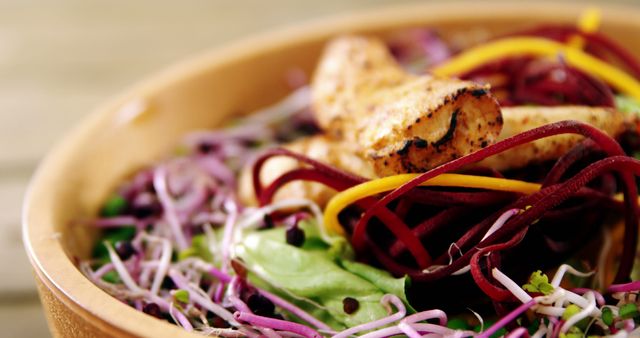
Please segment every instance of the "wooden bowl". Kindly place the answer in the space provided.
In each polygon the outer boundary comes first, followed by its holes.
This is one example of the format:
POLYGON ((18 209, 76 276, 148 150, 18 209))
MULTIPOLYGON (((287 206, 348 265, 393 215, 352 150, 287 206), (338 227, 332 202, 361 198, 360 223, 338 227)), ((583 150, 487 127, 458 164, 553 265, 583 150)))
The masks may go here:
MULTIPOLYGON (((384 9, 325 20, 260 36, 220 49, 210 51, 175 66, 137 85, 116 99, 100 107, 61 142, 44 160, 33 178, 24 206, 24 242, 34 269, 39 292, 52 333, 57 337, 197 337, 169 323, 152 318, 116 300, 86 279, 76 267, 77 260, 88 256, 98 233, 92 229, 73 222, 77 219, 94 215, 101 203, 120 181, 137 169, 166 155, 186 132, 196 129, 212 128, 231 116, 250 111, 273 102, 288 93, 283 74, 294 66, 311 73, 326 40, 340 33, 353 32, 384 36, 394 30, 415 26, 437 26, 447 38, 484 32, 495 33, 511 31, 540 23, 573 23, 585 6, 577 4, 530 3, 526 5, 498 3, 458 2, 453 4, 422 4, 384 9)), ((640 9, 606 6, 603 10, 602 30, 632 50, 636 55, 640 55, 640 9)))

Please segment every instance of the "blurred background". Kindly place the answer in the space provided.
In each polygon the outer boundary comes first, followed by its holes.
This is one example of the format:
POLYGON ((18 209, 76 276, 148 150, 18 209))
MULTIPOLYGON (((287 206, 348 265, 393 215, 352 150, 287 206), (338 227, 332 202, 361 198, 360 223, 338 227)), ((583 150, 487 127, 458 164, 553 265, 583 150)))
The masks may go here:
MULTIPOLYGON (((333 14, 361 9, 408 2, 396 0, 338 0, 308 1, 284 0, 204 0, 164 1, 160 0, 112 1, 63 0, 58 1, 0 0, 0 272, 0 323, 4 337, 49 337, 39 303, 27 258, 23 251, 20 229, 20 212, 22 199, 30 176, 45 152, 83 117, 99 104, 147 75, 196 52, 254 33, 333 14)), ((615 3, 640 4, 637 0, 619 0, 615 3)))

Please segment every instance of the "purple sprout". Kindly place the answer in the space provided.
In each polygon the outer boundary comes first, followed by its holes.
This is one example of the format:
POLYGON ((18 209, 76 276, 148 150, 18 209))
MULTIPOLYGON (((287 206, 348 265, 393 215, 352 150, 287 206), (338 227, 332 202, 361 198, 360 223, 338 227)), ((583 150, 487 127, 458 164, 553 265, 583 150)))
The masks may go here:
POLYGON ((303 336, 307 338, 321 338, 322 336, 315 330, 307 326, 289 321, 260 316, 245 312, 238 311, 233 314, 235 319, 241 322, 245 322, 254 326, 270 328, 272 329, 292 332, 303 336))

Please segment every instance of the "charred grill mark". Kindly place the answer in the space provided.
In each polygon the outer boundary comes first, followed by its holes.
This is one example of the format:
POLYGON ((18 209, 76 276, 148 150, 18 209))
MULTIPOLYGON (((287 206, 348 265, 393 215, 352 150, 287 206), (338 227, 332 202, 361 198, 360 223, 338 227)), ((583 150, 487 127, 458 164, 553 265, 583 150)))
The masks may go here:
POLYGON ((459 109, 456 109, 453 113, 451 117, 450 124, 449 128, 443 137, 436 141, 432 143, 432 147, 433 146, 437 148, 440 146, 444 144, 452 139, 457 126, 457 118, 459 113, 459 109))
POLYGON ((406 155, 408 152, 413 142, 412 140, 406 140, 402 148, 396 151, 397 154, 401 156, 406 155))
POLYGON ((458 99, 458 97, 466 93, 468 89, 469 88, 464 87, 463 88, 459 88, 456 92, 456 93, 452 95, 451 100, 452 101, 454 101, 458 99))
POLYGON ((479 98, 485 95, 487 95, 487 91, 485 89, 481 88, 479 89, 475 89, 471 91, 471 95, 475 97, 475 98, 479 98))
POLYGON ((425 140, 419 137, 415 137, 413 141, 413 145, 414 144, 416 148, 421 148, 419 149, 425 148, 428 146, 428 142, 425 140))

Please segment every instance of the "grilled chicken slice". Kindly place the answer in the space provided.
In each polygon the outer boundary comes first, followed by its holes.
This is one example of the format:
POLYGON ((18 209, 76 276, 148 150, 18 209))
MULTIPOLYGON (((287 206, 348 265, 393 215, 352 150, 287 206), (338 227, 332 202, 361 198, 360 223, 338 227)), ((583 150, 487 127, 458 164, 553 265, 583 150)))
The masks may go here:
MULTIPOLYGON (((318 135, 300 139, 284 146, 289 150, 306 155, 311 158, 367 178, 374 178, 375 174, 371 165, 359 156, 354 147, 348 144, 333 140, 322 135, 318 135)), ((274 200, 280 200, 288 198, 304 198, 312 200, 323 207, 334 194, 334 190, 322 184, 302 181, 293 181, 282 187, 274 196, 274 200)), ((299 161, 286 157, 274 157, 267 161, 261 171, 261 181, 264 187, 286 172, 301 167, 299 161)), ((252 184, 252 166, 247 166, 241 173, 239 188, 239 196, 241 200, 249 205, 256 205, 257 201, 252 184)))
POLYGON ((318 123, 329 136, 358 146, 363 157, 370 161, 377 175, 382 176, 411 172, 423 172, 443 163, 470 153, 495 142, 501 130, 503 122, 498 104, 490 94, 487 87, 461 80, 438 78, 427 75, 417 76, 406 73, 395 61, 383 42, 377 39, 354 36, 345 36, 332 41, 326 49, 315 74, 312 85, 312 102, 318 123))
MULTIPOLYGON (((520 107, 502 107, 502 113, 504 124, 499 140, 505 139, 528 130, 547 124, 564 120, 575 120, 587 123, 605 132, 613 138, 629 128, 630 123, 625 119, 625 115, 617 110, 607 108, 580 106, 534 107, 522 106, 520 107)), ((582 136, 574 135, 558 135, 522 145, 508 151, 493 156, 482 161, 478 164, 498 170, 521 168, 533 163, 538 163, 559 158, 584 138, 582 136)))

